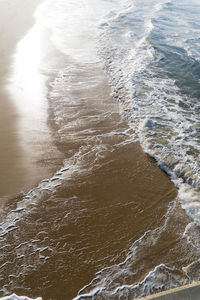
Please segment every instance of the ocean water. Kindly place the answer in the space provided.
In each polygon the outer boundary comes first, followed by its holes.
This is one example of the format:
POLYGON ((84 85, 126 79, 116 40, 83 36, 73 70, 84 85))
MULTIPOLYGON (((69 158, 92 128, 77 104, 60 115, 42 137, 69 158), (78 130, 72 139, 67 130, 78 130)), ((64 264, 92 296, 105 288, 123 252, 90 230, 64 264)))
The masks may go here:
MULTIPOLYGON (((199 264, 200 260, 200 110, 200 42, 199 33, 200 25, 199 16, 200 8, 197 0, 188 1, 184 0, 84 0, 77 4, 77 1, 47 0, 40 5, 35 14, 35 26, 27 36, 35 32, 42 37, 41 49, 49 49, 39 59, 39 68, 44 80, 44 93, 48 103, 49 126, 56 145, 64 154, 63 167, 51 178, 45 179, 27 193, 18 197, 4 212, 0 226, 1 260, 0 288, 2 299, 29 299, 28 297, 8 296, 14 292, 20 295, 25 294, 46 299, 133 299, 195 281, 200 280, 199 264), (107 223, 110 229, 104 228, 104 221, 100 212, 110 217, 110 212, 117 208, 114 203, 106 204, 105 212, 97 200, 95 206, 89 199, 93 197, 106 186, 108 159, 112 153, 111 162, 127 147, 130 154, 132 143, 139 143, 145 151, 169 177, 178 190, 178 196, 168 203, 162 204, 161 198, 152 197, 152 207, 141 207, 135 202, 131 212, 139 218, 141 210, 149 221, 142 220, 144 227, 131 236, 133 223, 129 226, 126 241, 121 237, 126 230, 127 224, 121 224, 121 229, 117 227, 118 221, 107 223), (119 241, 106 244, 106 240, 94 230, 94 223, 98 224, 97 229, 103 228, 104 238, 108 230, 119 241), (107 77, 115 100, 115 106, 110 99, 106 99, 106 83, 102 74, 102 68, 107 77), (90 270, 87 266, 97 260, 96 252, 100 252, 98 266, 90 270), (86 195, 86 177, 91 181, 89 191, 86 195), (159 217, 159 222, 152 220, 154 209, 159 217), (100 255, 103 242, 105 244, 104 255, 100 255), (100 178, 102 182, 101 188, 95 184, 100 178), (76 294, 70 285, 77 285, 76 294), (160 218, 160 213, 162 205, 164 212, 160 218), (94 172, 98 179, 91 177, 94 172), (73 283, 66 278, 71 276, 73 283)), ((148 175, 143 174, 144 186, 149 184, 148 175)), ((139 177, 139 172, 136 165, 134 171, 139 177)), ((128 207, 128 201, 124 206, 128 207)))
POLYGON ((124 109, 128 122, 132 124, 145 151, 156 159, 158 163, 170 176, 179 189, 179 193, 182 200, 182 204, 188 215, 198 222, 199 163, 199 93, 198 86, 199 80, 198 25, 198 4, 194 1, 188 4, 187 1, 176 2, 170 1, 150 1, 146 3, 135 0, 133 9, 119 15, 111 21, 114 25, 104 24, 105 29, 103 37, 109 45, 101 49, 102 57, 106 59, 106 69, 110 75, 114 93, 124 109))

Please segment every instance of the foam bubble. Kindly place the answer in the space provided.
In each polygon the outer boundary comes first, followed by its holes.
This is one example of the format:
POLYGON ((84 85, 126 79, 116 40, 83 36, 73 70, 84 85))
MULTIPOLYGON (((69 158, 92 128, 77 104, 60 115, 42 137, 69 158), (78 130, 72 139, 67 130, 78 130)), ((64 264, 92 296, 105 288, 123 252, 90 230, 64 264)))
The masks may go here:
POLYGON ((33 298, 35 299, 31 298, 30 298, 26 296, 18 296, 15 294, 11 294, 13 295, 7 296, 0 298, 2 300, 42 300, 42 299, 41 297, 33 298))

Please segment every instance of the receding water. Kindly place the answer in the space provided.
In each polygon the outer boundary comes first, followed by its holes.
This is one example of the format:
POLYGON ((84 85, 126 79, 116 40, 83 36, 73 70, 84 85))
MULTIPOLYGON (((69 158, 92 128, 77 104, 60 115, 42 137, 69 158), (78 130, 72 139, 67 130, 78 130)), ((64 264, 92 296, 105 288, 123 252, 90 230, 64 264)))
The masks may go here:
POLYGON ((41 3, 35 13, 35 24, 18 43, 7 80, 5 92, 17 114, 16 122, 9 122, 17 132, 16 144, 21 155, 22 174, 29 183, 24 183, 25 188, 12 196, 6 190, 1 211, 0 238, 0 292, 2 297, 14 294, 5 299, 22 299, 20 295, 35 298, 62 300, 67 299, 134 299, 199 280, 200 237, 199 224, 199 87, 199 6, 197 1, 131 0, 86 0, 80 3, 73 1, 49 0, 41 3), (31 183, 26 170, 31 170, 31 183))

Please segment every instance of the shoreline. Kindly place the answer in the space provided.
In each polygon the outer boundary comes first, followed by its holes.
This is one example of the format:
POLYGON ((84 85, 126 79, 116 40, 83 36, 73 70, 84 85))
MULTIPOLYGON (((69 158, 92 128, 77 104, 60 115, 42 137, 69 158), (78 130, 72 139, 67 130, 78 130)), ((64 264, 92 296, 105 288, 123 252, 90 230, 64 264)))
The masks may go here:
MULTIPOLYGON (((162 171, 155 162, 142 149, 139 143, 131 140, 131 129, 120 114, 118 104, 112 96, 107 77, 102 67, 92 67, 82 66, 68 73, 68 88, 63 90, 62 82, 65 78, 65 73, 57 81, 56 90, 60 88, 65 103, 61 101, 59 93, 50 100, 50 108, 60 120, 59 125, 51 124, 56 133, 60 128, 61 136, 57 138, 57 146, 64 154, 67 162, 69 158, 69 170, 75 168, 75 173, 69 176, 69 180, 64 180, 55 197, 59 199, 67 199, 76 194, 77 199, 74 203, 75 207, 65 208, 72 210, 67 219, 70 223, 70 215, 76 219, 76 225, 79 229, 74 228, 71 232, 65 231, 64 235, 70 234, 78 240, 78 235, 90 235, 90 243, 96 243, 90 247, 97 247, 96 252, 105 257, 102 265, 109 265, 111 257, 114 261, 115 252, 121 253, 116 262, 123 256, 133 241, 138 239, 142 233, 159 225, 167 210, 169 203, 177 197, 177 190, 167 174, 162 171), (81 228, 81 221, 78 216, 82 210, 87 212, 88 223, 85 219, 87 215, 81 217, 84 221, 85 234, 81 228), (156 219, 149 213, 147 207, 154 208, 156 219), (102 142, 102 153, 99 157, 98 140, 102 142), (101 250, 110 240, 115 244, 115 251, 112 244, 101 250), (96 211, 96 216, 92 228, 90 222, 94 218, 92 211, 96 211), (106 222, 113 224, 106 234, 106 222), (136 202, 144 212, 135 210, 136 202), (63 124, 67 125, 64 130, 65 136, 63 140, 62 129, 63 124), (97 233, 100 241, 96 241, 93 231, 97 233), (98 84, 93 85, 94 78, 98 78, 98 84), (84 199, 88 199, 88 206, 84 206, 84 199), (78 89, 80 81, 83 88, 78 89), (118 224, 118 218, 122 221, 118 224), (61 116, 57 113, 62 111, 61 116), (133 222, 131 215, 135 218, 133 222), (120 241, 116 241, 120 236, 120 241), (132 226, 137 228, 135 231, 132 226), (72 158, 72 167, 70 162, 72 158)), ((96 272, 100 271, 98 261, 103 259, 95 255, 95 250, 87 253, 82 253, 84 262, 89 256, 92 262, 86 274, 80 260, 79 283, 70 267, 69 272, 70 276, 66 274, 66 279, 68 290, 65 290, 67 299, 71 299, 76 296, 77 287, 81 288, 91 281, 96 272)), ((51 293, 55 299, 60 299, 65 296, 59 295, 59 291, 52 287, 51 293)), ((77 265, 72 255, 71 264, 77 265)), ((67 239, 67 243, 71 244, 71 241, 67 239)), ((68 168, 68 162, 64 167, 68 168)), ((47 295, 43 299, 49 299, 47 295)), ((80 247, 84 249, 84 244, 80 247)), ((148 267, 151 268, 151 262, 148 267)))
MULTIPOLYGON (((53 176, 47 171, 48 180, 40 173, 39 186, 34 184, 35 188, 28 192, 23 201, 24 207, 20 207, 20 201, 15 200, 16 210, 10 210, 14 216, 14 224, 9 224, 3 236, 1 248, 6 250, 1 260, 2 270, 1 285, 8 293, 25 294, 30 297, 42 296, 43 300, 54 299, 58 300, 67 299, 71 300, 79 291, 93 280, 99 271, 104 276, 103 270, 107 267, 116 272, 116 278, 122 283, 124 279, 116 270, 122 266, 124 262, 130 263, 127 267, 126 283, 141 282, 150 271, 161 263, 171 262, 175 264, 179 252, 175 246, 175 253, 169 254, 172 244, 177 245, 180 238, 179 232, 173 232, 177 214, 182 216, 183 212, 179 210, 176 202, 177 190, 167 174, 163 172, 152 158, 142 150, 141 145, 133 140, 132 130, 122 116, 118 104, 111 94, 111 89, 101 64, 73 64, 73 60, 69 56, 68 61, 64 59, 62 68, 55 71, 55 78, 46 80, 48 91, 47 95, 48 105, 46 120, 55 144, 61 153, 59 157, 53 153, 52 166, 56 172, 53 176), (139 251, 135 255, 132 250, 135 243, 139 251), (58 170, 59 163, 64 163, 63 169, 58 170), (170 245, 167 244, 170 236, 170 245)), ((41 165, 48 168, 52 157, 44 158, 38 150, 41 161, 41 165)), ((23 171, 29 185, 33 174, 28 178, 26 167, 23 171)), ((180 232, 184 227, 186 218, 180 221, 180 232)), ((24 151, 19 147, 19 156, 24 151)), ((54 152, 55 148, 49 148, 50 152, 54 152)), ((19 116, 15 118, 17 124, 19 116)), ((55 55, 53 51, 49 55, 55 55)))
MULTIPOLYGON (((19 253, 26 251, 26 255, 22 260, 26 265, 26 256, 30 257, 30 264, 34 266, 35 271, 31 274, 21 273, 20 265, 16 270, 14 261, 11 274, 2 268, 3 279, 1 286, 7 285, 7 291, 20 295, 25 294, 30 297, 41 297, 45 300, 52 298, 57 299, 72 299, 82 287, 89 283, 98 271, 112 263, 120 264, 126 257, 129 248, 140 236, 162 224, 162 220, 167 212, 169 203, 175 199, 177 192, 167 175, 163 173, 155 163, 144 153, 139 144, 129 140, 131 136, 131 130, 126 122, 119 113, 118 103, 111 97, 107 79, 102 69, 92 66, 73 70, 71 75, 70 90, 62 90, 62 98, 66 100, 64 107, 59 95, 50 99, 49 106, 51 110, 62 108, 61 112, 63 119, 61 123, 66 125, 65 130, 65 140, 62 139, 62 131, 57 143, 65 158, 65 164, 63 169, 57 171, 53 178, 43 183, 30 194, 26 195, 31 198, 24 199, 25 209, 17 213, 20 217, 15 226, 18 230, 6 232, 6 238, 2 245, 6 244, 8 248, 8 256, 4 261, 12 261, 12 250, 21 245, 19 253), (55 250, 47 254, 47 263, 37 264, 37 247, 44 249, 49 247, 55 250), (13 275, 16 279, 10 290, 8 287, 10 281, 6 279, 7 275, 13 275), (84 81, 85 88, 80 89, 78 83, 84 81), (44 286, 44 279, 49 277, 49 284, 44 286), (50 275, 56 271, 53 280, 50 275), (27 288, 31 290, 31 294, 26 292, 27 288), (85 264, 88 260, 86 273, 85 264), (41 221, 35 223, 35 218, 41 221), (54 225, 49 227, 53 220, 54 225), (91 84, 95 79, 95 85, 91 84), (70 248, 75 249, 71 253, 70 248), (51 192, 51 187, 55 186, 51 192), (60 245, 60 249, 55 245, 60 245)), ((135 279, 140 281, 146 270, 140 270, 142 266, 141 258, 135 262, 139 272, 135 279)), ((156 256, 145 264, 148 271, 157 263, 156 256)), ((61 80, 56 83, 62 84, 61 80)))

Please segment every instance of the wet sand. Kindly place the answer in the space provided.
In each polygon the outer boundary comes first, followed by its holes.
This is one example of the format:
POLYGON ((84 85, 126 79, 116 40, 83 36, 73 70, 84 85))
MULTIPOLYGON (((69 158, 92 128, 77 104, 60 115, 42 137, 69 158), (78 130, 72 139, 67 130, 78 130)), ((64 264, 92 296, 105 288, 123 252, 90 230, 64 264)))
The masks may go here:
MULTIPOLYGON (((47 157, 48 155, 46 150, 41 151, 42 150, 44 139, 41 131, 28 133, 32 138, 32 145, 27 145, 26 141, 23 141, 19 129, 21 120, 23 116, 19 108, 16 107, 16 104, 13 100, 6 87, 12 74, 12 67, 18 42, 23 38, 34 24, 34 19, 33 14, 37 6, 42 2, 41 0, 31 1, 21 1, 17 0, 11 1, 0 1, 0 34, 1 38, 0 51, 1 56, 0 65, 0 109, 1 113, 0 124, 0 139, 1 143, 0 152, 0 198, 1 196, 0 207, 1 207, 7 197, 20 192, 27 191, 37 183, 42 177, 51 173, 50 167, 47 167, 47 157), (36 154, 33 160, 33 152, 42 151, 39 153, 40 157, 36 154), (46 159, 44 159, 44 154, 46 154, 46 159), (37 142, 35 136, 37 133, 37 142)), ((49 157, 48 164, 51 164, 51 157, 49 157)))

